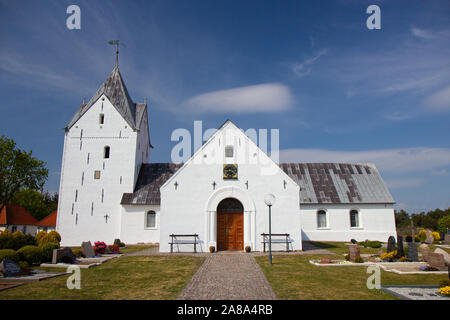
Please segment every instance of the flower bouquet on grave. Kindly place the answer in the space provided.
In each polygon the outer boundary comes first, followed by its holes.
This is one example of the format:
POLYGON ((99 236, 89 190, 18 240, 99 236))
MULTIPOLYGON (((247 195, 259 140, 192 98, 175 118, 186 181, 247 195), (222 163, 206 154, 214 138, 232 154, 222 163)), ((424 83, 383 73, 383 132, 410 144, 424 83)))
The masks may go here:
POLYGON ((119 247, 116 245, 109 245, 108 248, 109 253, 115 254, 119 254, 119 247))
POLYGON ((450 297, 450 286, 444 286, 446 287, 442 287, 438 290, 438 294, 445 297, 450 297))
POLYGON ((422 271, 440 271, 436 268, 431 266, 421 266, 418 268, 422 271))
POLYGON ((96 255, 103 254, 105 253, 107 246, 105 243, 106 242, 101 242, 99 241, 94 243, 94 250, 96 255))

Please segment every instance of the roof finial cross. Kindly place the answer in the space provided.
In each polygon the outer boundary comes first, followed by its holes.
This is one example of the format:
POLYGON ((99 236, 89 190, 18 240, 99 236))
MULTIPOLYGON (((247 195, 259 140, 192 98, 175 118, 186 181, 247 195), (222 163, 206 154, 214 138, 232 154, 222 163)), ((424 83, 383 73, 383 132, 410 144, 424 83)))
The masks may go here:
POLYGON ((116 55, 115 66, 118 67, 118 63, 119 47, 119 40, 112 40, 108 42, 111 45, 116 45, 116 55))

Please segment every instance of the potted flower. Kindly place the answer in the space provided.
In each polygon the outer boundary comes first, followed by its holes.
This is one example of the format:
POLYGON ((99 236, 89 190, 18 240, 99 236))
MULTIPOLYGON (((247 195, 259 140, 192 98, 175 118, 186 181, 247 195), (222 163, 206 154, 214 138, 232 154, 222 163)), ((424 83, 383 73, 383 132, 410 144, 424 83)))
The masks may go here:
POLYGON ((251 252, 251 247, 250 246, 246 246, 245 249, 245 250, 247 253, 251 252))
POLYGON ((209 249, 210 253, 214 253, 215 251, 215 247, 214 246, 210 246, 209 249))

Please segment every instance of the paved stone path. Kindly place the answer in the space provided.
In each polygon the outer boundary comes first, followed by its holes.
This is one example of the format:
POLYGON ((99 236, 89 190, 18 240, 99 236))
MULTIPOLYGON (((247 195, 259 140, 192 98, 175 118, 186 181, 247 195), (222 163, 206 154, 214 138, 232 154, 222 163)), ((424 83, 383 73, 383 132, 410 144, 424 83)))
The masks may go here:
POLYGON ((277 299, 262 270, 256 262, 253 255, 240 252, 218 252, 220 253, 210 254, 177 299, 184 300, 216 300, 220 299, 229 300, 266 300, 277 299))

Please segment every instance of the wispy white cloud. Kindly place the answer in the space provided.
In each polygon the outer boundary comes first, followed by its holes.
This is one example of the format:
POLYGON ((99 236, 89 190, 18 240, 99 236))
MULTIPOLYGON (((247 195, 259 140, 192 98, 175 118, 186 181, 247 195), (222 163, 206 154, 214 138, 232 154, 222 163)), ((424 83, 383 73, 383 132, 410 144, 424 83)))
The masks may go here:
POLYGON ((443 169, 439 170, 432 170, 431 175, 436 176, 444 176, 448 175, 448 171, 446 169, 443 169))
POLYGON ((316 54, 300 63, 294 63, 292 66, 292 70, 294 74, 298 77, 302 77, 307 75, 311 73, 312 69, 312 65, 321 57, 327 54, 329 50, 327 49, 322 49, 316 54))
POLYGON ((197 113, 202 113, 206 112, 215 113, 239 114, 250 113, 257 113, 262 112, 266 113, 283 111, 291 107, 293 98, 288 87, 279 83, 267 83, 265 84, 255 85, 223 90, 215 91, 195 96, 185 101, 182 105, 192 112, 197 113))
POLYGON ((338 162, 361 163, 374 163, 381 172, 397 173, 401 173, 423 171, 428 171, 433 169, 437 169, 450 165, 450 148, 436 148, 419 147, 415 148, 389 149, 362 151, 335 151, 319 149, 286 149, 280 151, 280 160, 283 162, 338 162))
POLYGON ((439 111, 440 110, 450 110, 450 86, 448 86, 434 93, 428 97, 426 98, 425 103, 429 108, 439 111))
POLYGON ((384 116, 386 119, 394 121, 401 121, 409 119, 415 116, 413 115, 415 114, 409 113, 408 113, 395 112, 384 115, 384 116))
POLYGON ((411 34, 416 37, 426 39, 431 39, 435 37, 432 33, 424 29, 419 28, 415 27, 414 27, 412 28, 411 29, 411 34))

